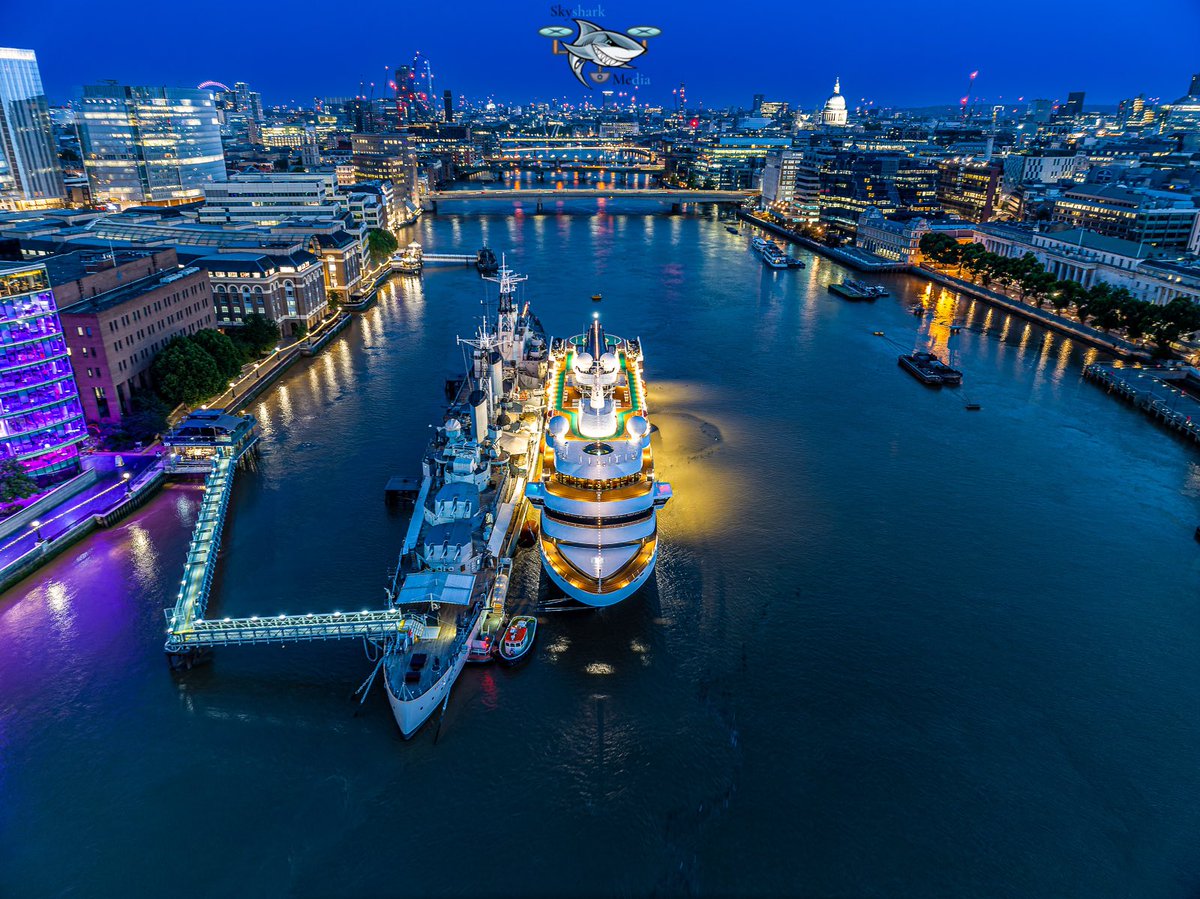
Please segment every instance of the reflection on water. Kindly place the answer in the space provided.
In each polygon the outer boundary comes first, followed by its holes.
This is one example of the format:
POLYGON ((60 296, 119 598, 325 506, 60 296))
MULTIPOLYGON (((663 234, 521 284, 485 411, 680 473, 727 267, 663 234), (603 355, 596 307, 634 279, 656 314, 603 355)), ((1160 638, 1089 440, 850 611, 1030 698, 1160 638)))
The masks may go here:
MULTIPOLYGON (((404 890, 453 895, 495 888, 495 866, 464 866, 456 842, 434 839, 485 809, 503 809, 503 826, 488 829, 489 858, 530 858, 524 889, 541 895, 599 894, 1040 895, 1045 893, 1168 895, 1191 872, 1192 791, 1180 787, 1199 743, 1195 528, 1200 474, 1190 450, 1080 378, 1080 365, 1099 355, 1005 312, 900 274, 878 275, 893 297, 851 304, 826 291, 849 272, 794 247, 809 268, 772 273, 713 215, 638 214, 565 201, 563 214, 426 215, 403 236, 437 252, 473 252, 486 243, 530 277, 526 295, 552 334, 576 334, 595 310, 614 333, 643 338, 657 466, 676 494, 661 516, 657 576, 636 598, 609 610, 542 615, 535 658, 522 668, 468 667, 436 724, 404 744, 378 688, 359 706, 352 694, 371 668, 355 643, 217 650, 211 666, 172 676, 162 662, 163 610, 174 598, 201 488, 175 485, 124 522, 77 545, 0 601, 0 894, 126 893, 131 863, 148 893, 177 888, 180 833, 215 880, 188 882, 203 894, 395 894, 395 852, 420 846, 421 864, 404 866, 404 890), (966 375, 960 390, 930 390, 897 369, 897 345, 945 352, 966 375), (1147 834, 1148 824, 1126 795, 1155 797, 1153 834, 1112 851, 1110 833, 1147 834)), ((388 477, 414 474, 431 423, 443 408, 443 376, 462 362, 455 336, 468 332, 490 287, 468 267, 430 265, 420 278, 395 277, 320 357, 299 361, 253 409, 265 437, 259 469, 238 475, 211 605, 214 616, 362 608, 378 605, 407 522, 381 498, 388 477)), ((514 600, 532 605, 552 597, 532 554, 514 568, 514 600)))

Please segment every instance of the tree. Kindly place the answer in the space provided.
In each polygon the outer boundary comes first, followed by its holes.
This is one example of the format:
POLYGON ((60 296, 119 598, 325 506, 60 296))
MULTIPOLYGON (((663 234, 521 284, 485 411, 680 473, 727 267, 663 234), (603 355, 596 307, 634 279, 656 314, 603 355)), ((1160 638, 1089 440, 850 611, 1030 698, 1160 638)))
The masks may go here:
POLYGON ((288 157, 282 157, 274 160, 272 167, 274 172, 288 172, 289 162, 288 157))
POLYGON ((131 411, 118 422, 106 424, 101 427, 101 439, 105 448, 118 451, 130 449, 137 443, 146 444, 152 442, 155 437, 167 430, 169 409, 163 401, 150 392, 138 392, 131 398, 131 411))
POLYGON ((1164 306, 1156 308, 1155 319, 1150 323, 1147 333, 1156 343, 1161 352, 1169 353, 1170 344, 1200 329, 1200 305, 1184 297, 1176 297, 1164 306))
POLYGON ((221 374, 227 380, 236 378, 240 373, 245 360, 243 353, 228 336, 215 329, 202 329, 194 334, 191 339, 214 359, 221 374))
POLYGON ((29 475, 21 463, 16 458, 10 458, 0 462, 0 501, 9 502, 31 496, 39 492, 39 488, 37 484, 29 475))
POLYGON ((190 338, 180 336, 174 338, 160 351, 151 364, 151 375, 157 392, 171 407, 180 404, 193 405, 223 390, 227 382, 212 356, 190 338))
POLYGON ((1051 273, 1046 271, 1039 266, 1037 271, 1031 273, 1022 284, 1025 295, 1032 299, 1036 306, 1040 308, 1049 294, 1058 283, 1058 279, 1051 273))
POLYGON ((391 232, 381 229, 370 229, 367 234, 368 249, 371 260, 378 266, 398 250, 398 242, 391 232))
POLYGON ((342 292, 336 291, 329 291, 327 295, 328 304, 331 310, 336 312, 342 302, 342 292))
POLYGON ((238 333, 238 337, 255 357, 262 356, 277 345, 280 339, 280 330, 278 324, 259 313, 254 313, 245 317, 243 326, 238 333))
POLYGON ((1079 282, 1072 280, 1063 280, 1056 283, 1048 293, 1050 301, 1055 310, 1060 313, 1072 305, 1077 305, 1084 300, 1088 292, 1079 282))

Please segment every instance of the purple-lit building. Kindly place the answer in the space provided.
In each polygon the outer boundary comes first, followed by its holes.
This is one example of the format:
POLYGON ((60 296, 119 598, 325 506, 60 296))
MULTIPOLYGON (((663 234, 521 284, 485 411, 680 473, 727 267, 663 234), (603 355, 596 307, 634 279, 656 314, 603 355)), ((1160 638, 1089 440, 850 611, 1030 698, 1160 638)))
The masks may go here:
POLYGON ((68 478, 80 470, 79 447, 88 436, 66 342, 45 268, 39 264, 0 262, 0 459, 17 458, 32 477, 44 486, 68 478))

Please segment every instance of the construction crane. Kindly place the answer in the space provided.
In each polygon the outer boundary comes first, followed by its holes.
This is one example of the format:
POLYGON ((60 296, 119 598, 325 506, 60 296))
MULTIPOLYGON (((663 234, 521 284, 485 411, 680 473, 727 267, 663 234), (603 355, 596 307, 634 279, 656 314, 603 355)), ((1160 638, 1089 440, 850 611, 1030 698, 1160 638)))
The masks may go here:
POLYGON ((968 117, 969 102, 973 87, 974 82, 978 74, 978 71, 973 71, 970 74, 965 95, 961 98, 962 114, 964 121, 968 117))

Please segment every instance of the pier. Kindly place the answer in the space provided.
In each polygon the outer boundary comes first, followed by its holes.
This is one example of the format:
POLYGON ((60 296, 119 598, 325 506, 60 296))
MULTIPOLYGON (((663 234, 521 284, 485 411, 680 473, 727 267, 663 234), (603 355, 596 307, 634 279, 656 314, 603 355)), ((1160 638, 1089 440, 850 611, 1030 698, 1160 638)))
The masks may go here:
POLYGON ((1193 369, 1179 366, 1141 367, 1118 367, 1110 363, 1093 363, 1084 368, 1084 377, 1133 404, 1155 420, 1193 442, 1200 443, 1200 399, 1187 390, 1187 386, 1200 387, 1200 375, 1193 369))

